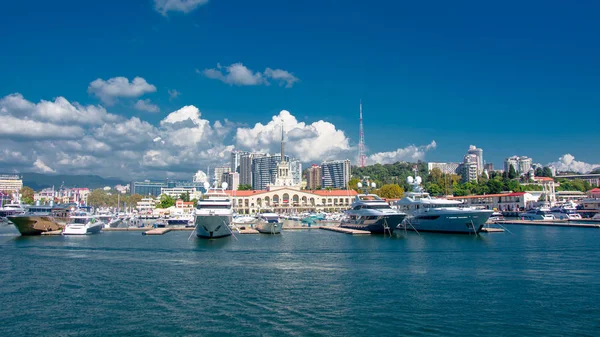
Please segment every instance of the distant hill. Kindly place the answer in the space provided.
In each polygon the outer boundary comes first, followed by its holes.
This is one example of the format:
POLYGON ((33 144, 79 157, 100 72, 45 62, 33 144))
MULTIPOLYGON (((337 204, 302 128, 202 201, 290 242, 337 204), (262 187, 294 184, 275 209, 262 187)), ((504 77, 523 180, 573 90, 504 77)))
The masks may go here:
POLYGON ((49 187, 59 188, 62 185, 67 188, 72 188, 77 187, 94 189, 108 186, 113 187, 117 185, 124 185, 130 182, 115 178, 105 178, 95 175, 78 175, 56 174, 20 173, 19 175, 23 177, 23 185, 30 187, 36 191, 49 187))

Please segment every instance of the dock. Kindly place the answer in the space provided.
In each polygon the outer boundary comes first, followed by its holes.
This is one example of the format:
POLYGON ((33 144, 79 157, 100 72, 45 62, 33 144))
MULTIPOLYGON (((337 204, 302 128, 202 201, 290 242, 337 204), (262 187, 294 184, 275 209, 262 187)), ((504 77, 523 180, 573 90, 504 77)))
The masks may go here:
POLYGON ((252 228, 247 228, 243 229, 239 229, 238 232, 240 234, 259 234, 261 233, 257 230, 252 228))
POLYGON ((356 235, 368 235, 372 234, 368 231, 345 228, 329 226, 322 226, 318 227, 320 229, 338 232, 347 234, 356 235))
POLYGON ((496 224, 507 225, 519 225, 538 226, 561 227, 566 227, 589 228, 600 228, 600 224, 594 223, 575 223, 563 221, 564 222, 553 221, 551 222, 547 221, 525 220, 504 220, 502 221, 497 221, 496 224))
POLYGON ((142 233, 144 235, 162 235, 167 233, 171 231, 173 229, 171 228, 155 228, 153 229, 152 229, 142 233))

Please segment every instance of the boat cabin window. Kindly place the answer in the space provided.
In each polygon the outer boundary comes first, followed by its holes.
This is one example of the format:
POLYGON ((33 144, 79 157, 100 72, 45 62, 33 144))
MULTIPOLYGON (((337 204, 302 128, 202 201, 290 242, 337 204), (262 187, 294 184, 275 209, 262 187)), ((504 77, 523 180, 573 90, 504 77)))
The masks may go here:
POLYGON ((85 218, 74 218, 73 220, 72 218, 72 223, 79 224, 85 224, 87 223, 89 219, 85 218))
POLYGON ((221 205, 213 205, 215 204, 209 205, 204 205, 198 204, 197 207, 197 209, 227 209, 231 208, 230 205, 225 205, 227 204, 221 205))

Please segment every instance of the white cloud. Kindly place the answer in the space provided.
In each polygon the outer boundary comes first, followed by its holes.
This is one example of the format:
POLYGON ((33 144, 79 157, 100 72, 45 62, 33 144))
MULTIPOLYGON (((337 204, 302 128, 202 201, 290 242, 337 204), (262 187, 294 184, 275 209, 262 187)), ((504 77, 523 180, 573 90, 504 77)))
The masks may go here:
POLYGON ((105 81, 99 78, 90 83, 88 87, 88 93, 93 94, 102 100, 105 104, 110 105, 114 104, 115 100, 120 97, 135 98, 143 95, 147 93, 155 92, 157 90, 155 86, 147 82, 144 78, 136 77, 130 82, 126 77, 114 77, 105 81))
POLYGON ((55 173, 56 171, 48 166, 41 160, 38 157, 33 164, 35 170, 40 173, 55 173))
POLYGON ((283 122, 286 137, 286 154, 297 158, 304 162, 338 158, 341 155, 345 154, 350 149, 349 140, 345 135, 343 131, 336 129, 335 125, 322 120, 308 124, 299 121, 286 110, 282 110, 277 116, 273 116, 271 121, 265 125, 258 123, 252 128, 238 128, 235 136, 237 145, 241 148, 255 151, 272 152, 278 152, 279 145, 281 140, 281 126, 283 122))
POLYGON ((171 100, 175 99, 181 95, 182 94, 175 89, 170 89, 168 91, 170 101, 171 100))
POLYGON ((575 160, 575 157, 570 154, 566 154, 561 156, 558 161, 547 164, 550 166, 556 167, 557 171, 563 171, 561 172, 569 171, 583 173, 589 173, 595 169, 600 168, 600 164, 591 164, 580 161, 575 160))
POLYGON ((275 69, 267 68, 263 73, 259 72, 255 72, 245 66, 241 63, 236 63, 229 66, 222 66, 218 63, 216 68, 205 69, 204 71, 200 72, 200 70, 196 69, 196 73, 201 73, 205 76, 211 79, 215 79, 231 85, 243 86, 260 85, 270 85, 269 79, 274 80, 287 88, 291 88, 299 79, 289 72, 281 69, 275 69))
POLYGON ((144 100, 139 100, 134 104, 135 109, 142 111, 152 112, 155 113, 160 111, 159 107, 151 102, 149 98, 144 100))
POLYGON ((154 6, 155 10, 165 16, 166 16, 169 11, 175 12, 179 12, 188 13, 194 10, 200 6, 208 3, 208 0, 154 0, 154 6))
MULTIPOLYGON (((100 106, 83 106, 60 97, 52 101, 30 102, 17 93, 0 98, 0 143, 0 169, 6 172, 17 171, 55 172, 69 174, 96 174, 107 177, 117 176, 123 179, 173 177, 188 177, 199 169, 229 164, 232 149, 259 151, 277 153, 280 149, 281 126, 283 122, 285 131, 286 153, 306 163, 325 160, 354 158, 356 153, 345 133, 333 124, 323 120, 301 122, 288 111, 283 110, 265 121, 249 126, 226 120, 212 120, 203 114, 196 106, 186 105, 168 114, 159 122, 153 124, 138 117, 127 118, 110 113, 100 106)), ((409 158, 421 158, 433 145, 414 148, 409 158)))
POLYGON ((286 88, 290 88, 294 85, 293 84, 299 81, 299 79, 292 74, 287 71, 280 69, 276 69, 266 68, 264 75, 269 78, 271 78, 277 81, 279 81, 280 85, 285 85, 286 88))
POLYGON ((382 152, 376 153, 368 157, 368 164, 380 163, 381 164, 387 164, 394 163, 400 161, 414 161, 423 160, 426 152, 430 150, 435 149, 437 145, 435 141, 432 141, 429 145, 420 146, 410 145, 404 148, 398 148, 397 150, 389 152, 382 152))

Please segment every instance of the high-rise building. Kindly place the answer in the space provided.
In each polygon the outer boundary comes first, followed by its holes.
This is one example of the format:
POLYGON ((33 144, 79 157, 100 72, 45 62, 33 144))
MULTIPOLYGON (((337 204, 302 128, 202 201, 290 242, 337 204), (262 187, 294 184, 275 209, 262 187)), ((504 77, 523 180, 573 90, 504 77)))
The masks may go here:
MULTIPOLYGON (((255 190, 265 190, 268 186, 276 183, 277 175, 277 168, 278 164, 281 160, 281 154, 272 155, 266 154, 268 155, 264 155, 259 156, 255 156, 252 160, 252 188, 255 190)), ((289 156, 284 156, 286 162, 289 162, 289 156)))
POLYGON ((249 185, 253 184, 252 176, 253 166, 252 162, 253 158, 258 157, 264 156, 264 154, 256 153, 252 153, 244 152, 240 157, 240 164, 239 168, 240 178, 240 184, 249 185))
POLYGON ((302 182, 302 163, 298 160, 291 160, 289 163, 290 168, 290 172, 293 180, 293 185, 300 185, 302 182))
POLYGON ((23 186, 22 178, 17 175, 0 175, 0 192, 4 191, 5 192, 11 192, 20 191, 20 190, 23 186))
POLYGON ((514 156, 505 158, 504 165, 505 172, 509 172, 511 164, 513 166, 517 174, 520 175, 528 174, 532 166, 532 159, 526 156, 514 156))
POLYGON ((467 154, 471 155, 475 155, 476 159, 477 169, 478 175, 481 175, 483 171, 484 167, 483 168, 484 163, 483 158, 483 150, 473 145, 470 145, 469 149, 467 153, 467 154))
POLYGON ((231 172, 231 168, 227 166, 224 166, 220 167, 215 167, 214 170, 214 179, 216 180, 217 186, 221 186, 222 182, 227 181, 225 180, 224 179, 224 174, 227 173, 231 172))
POLYGON ((315 164, 314 164, 308 169, 307 184, 307 188, 311 189, 315 189, 320 188, 322 183, 321 178, 321 167, 315 164))
POLYGON ((139 182, 135 182, 135 181, 131 183, 131 194, 138 194, 144 196, 148 196, 150 195, 156 197, 162 194, 162 188, 166 188, 170 186, 165 182, 152 182, 148 180, 139 182))
POLYGON ((229 172, 224 174, 227 179, 226 180, 226 181, 228 185, 227 189, 230 190, 238 190, 239 184, 239 173, 237 172, 229 172))
POLYGON ((489 173, 491 173, 493 170, 493 163, 485 163, 484 166, 484 170, 485 170, 489 173))
POLYGON ((463 169, 462 175, 463 181, 468 182, 477 182, 479 174, 478 167, 479 169, 478 160, 479 160, 476 154, 468 154, 464 156, 464 161, 462 165, 462 171, 463 169))
POLYGON ((346 188, 348 183, 350 179, 351 172, 350 167, 350 160, 338 160, 334 161, 326 161, 321 164, 322 188, 346 188))
POLYGON ((247 152, 236 150, 235 150, 231 152, 231 172, 236 172, 240 173, 241 165, 241 157, 249 153, 247 152))

